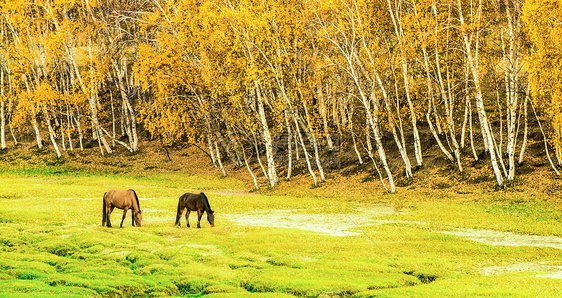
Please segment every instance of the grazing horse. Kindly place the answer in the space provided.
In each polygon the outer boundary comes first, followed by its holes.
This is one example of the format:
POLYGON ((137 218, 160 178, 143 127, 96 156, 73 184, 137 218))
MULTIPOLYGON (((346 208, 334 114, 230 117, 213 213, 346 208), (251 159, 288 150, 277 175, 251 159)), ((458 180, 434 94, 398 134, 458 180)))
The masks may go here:
POLYGON ((187 209, 185 216, 187 227, 190 227, 189 221, 189 217, 190 211, 197 211, 198 217, 197 227, 201 229, 200 223, 203 213, 207 211, 207 218, 211 226, 214 227, 214 212, 211 208, 208 201, 207 197, 204 193, 196 194, 186 193, 179 197, 175 226, 181 227, 181 217, 184 209, 187 209))
POLYGON ((128 210, 132 208, 132 226, 135 226, 135 222, 138 227, 142 226, 141 225, 142 217, 142 210, 140 210, 140 206, 138 198, 134 190, 117 190, 111 189, 104 194, 103 201, 103 213, 102 226, 105 226, 107 221, 107 227, 112 227, 110 220, 110 215, 114 208, 122 209, 124 210, 120 227, 122 228, 125 217, 128 210))

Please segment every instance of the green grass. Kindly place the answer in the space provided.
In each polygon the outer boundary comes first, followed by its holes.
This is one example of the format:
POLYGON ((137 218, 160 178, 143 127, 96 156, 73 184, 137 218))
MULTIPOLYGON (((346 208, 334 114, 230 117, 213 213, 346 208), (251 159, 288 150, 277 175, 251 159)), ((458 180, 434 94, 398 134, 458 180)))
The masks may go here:
MULTIPOLYGON (((403 189, 394 196, 340 191, 329 196, 330 185, 291 192, 289 182, 277 191, 245 193, 245 184, 234 178, 224 178, 214 175, 190 175, 183 172, 128 174, 71 170, 55 166, 45 168, 8 170, 0 174, 0 267, 0 296, 17 296, 31 294, 38 296, 150 297, 167 296, 198 297, 316 297, 328 291, 346 297, 511 296, 556 297, 562 285, 561 279, 536 277, 539 272, 523 271, 483 276, 479 268, 530 262, 562 261, 560 250, 551 248, 492 246, 436 232, 443 229, 460 228, 489 229, 535 235, 562 236, 561 212, 547 200, 522 194, 507 193, 461 195, 450 193, 403 189), (387 222, 354 228, 358 236, 336 237, 303 230, 239 225, 229 221, 229 216, 253 211, 288 210, 298 209, 300 214, 321 214, 327 217, 342 213, 360 217, 360 209, 377 207, 379 203, 392 204, 406 212, 376 217, 387 222), (101 227, 101 197, 108 188, 134 188, 139 196, 145 213, 142 227, 131 227, 130 212, 122 229, 101 227), (187 191, 205 191, 216 214, 216 228, 210 228, 204 217, 201 229, 173 227, 178 196, 187 191)), ((112 215, 113 222, 118 223, 122 213, 117 209, 112 215)), ((335 221, 326 223, 327 227, 339 224, 335 221)), ((190 217, 193 227, 196 215, 190 217)))

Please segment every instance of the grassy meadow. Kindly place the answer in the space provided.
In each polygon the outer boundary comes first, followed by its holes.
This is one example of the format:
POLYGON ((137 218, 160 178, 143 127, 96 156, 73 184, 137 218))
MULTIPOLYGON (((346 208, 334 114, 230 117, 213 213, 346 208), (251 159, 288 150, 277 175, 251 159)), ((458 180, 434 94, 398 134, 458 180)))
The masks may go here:
MULTIPOLYGON (((551 276, 562 271, 562 255, 560 249, 550 247, 491 245, 440 232, 458 229, 491 230, 523 235, 562 236, 562 212, 552 195, 516 189, 505 191, 485 191, 481 187, 444 189, 404 186, 396 195, 385 195, 370 184, 351 179, 335 178, 316 189, 299 177, 275 190, 252 191, 248 181, 234 175, 224 178, 215 170, 199 165, 192 167, 162 165, 161 159, 150 158, 145 160, 139 155, 125 156, 122 160, 143 165, 143 170, 121 165, 109 156, 93 163, 107 165, 102 169, 87 163, 77 166, 71 157, 59 162, 42 152, 41 157, 0 155, 0 296, 151 297, 418 297, 481 296, 557 297, 562 290, 562 279, 551 276), (142 227, 132 227, 130 211, 122 228, 118 228, 122 213, 117 208, 111 216, 114 228, 101 227, 103 194, 109 188, 133 188, 137 192, 144 215, 142 227), (186 228, 184 218, 180 229, 173 226, 178 198, 182 193, 205 191, 215 212, 215 227, 211 228, 203 215, 202 229, 186 228), (288 212, 285 221, 298 220, 293 227, 241 224, 236 219, 265 217, 278 210, 288 212), (354 235, 338 236, 299 228, 308 225, 307 216, 326 229, 339 227, 342 217, 358 224, 350 229, 354 235), (397 212, 377 213, 381 206, 392 207, 397 212)), ((190 222, 195 227, 196 216, 192 211, 190 222)))

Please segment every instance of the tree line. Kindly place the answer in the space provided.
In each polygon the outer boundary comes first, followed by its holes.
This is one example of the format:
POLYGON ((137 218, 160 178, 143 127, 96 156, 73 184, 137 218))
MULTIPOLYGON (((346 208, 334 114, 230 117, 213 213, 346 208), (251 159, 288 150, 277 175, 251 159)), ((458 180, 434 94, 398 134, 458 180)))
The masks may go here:
POLYGON ((562 163, 561 139, 562 77, 562 8, 556 0, 269 0, 5 0, 0 2, 0 50, 1 146, 6 149, 8 137, 17 145, 19 135, 32 133, 40 149, 47 138, 60 158, 62 151, 83 149, 83 139, 95 140, 102 154, 110 153, 118 145, 132 152, 139 150, 139 126, 166 145, 185 142, 200 145, 226 176, 225 160, 247 169, 259 187, 250 163, 255 160, 272 188, 280 182, 279 165, 286 167, 286 179, 290 179, 295 161, 302 158, 315 185, 326 180, 323 155, 338 154, 338 142, 345 141, 360 163, 371 162, 382 185, 389 193, 396 190, 393 171, 389 165, 388 150, 396 150, 406 176, 413 177, 415 169, 424 165, 419 128, 427 126, 441 153, 462 172, 464 159, 481 159, 476 144, 482 144, 498 186, 515 178, 516 164, 524 161, 529 121, 536 118, 544 135, 546 153, 555 172, 562 163))

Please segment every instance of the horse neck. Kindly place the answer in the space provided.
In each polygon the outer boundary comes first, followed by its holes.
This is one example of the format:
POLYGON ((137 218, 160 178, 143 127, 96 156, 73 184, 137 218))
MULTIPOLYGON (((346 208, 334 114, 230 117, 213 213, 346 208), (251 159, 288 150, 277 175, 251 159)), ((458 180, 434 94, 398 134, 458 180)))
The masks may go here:
POLYGON ((133 202, 133 211, 134 213, 138 213, 140 209, 135 199, 133 202))
POLYGON ((134 196, 132 200, 133 202, 132 201, 133 208, 133 212, 138 213, 140 209, 140 207, 137 195, 133 191, 134 195, 134 196))
POLYGON ((207 195, 202 194, 202 198, 203 204, 202 204, 204 209, 208 212, 212 211, 210 205, 206 196, 207 195))

